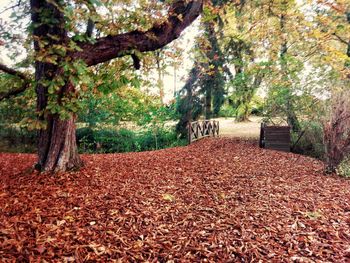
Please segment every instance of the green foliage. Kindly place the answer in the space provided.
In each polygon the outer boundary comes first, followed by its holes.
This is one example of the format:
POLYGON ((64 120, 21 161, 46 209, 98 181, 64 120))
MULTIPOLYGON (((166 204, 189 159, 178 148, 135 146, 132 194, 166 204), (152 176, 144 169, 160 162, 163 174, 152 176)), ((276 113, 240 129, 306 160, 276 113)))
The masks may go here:
POLYGON ((106 153, 129 152, 153 150, 177 146, 186 144, 185 142, 177 138, 176 134, 173 130, 164 128, 162 129, 158 129, 155 135, 154 130, 150 129, 136 132, 126 129, 118 129, 120 130, 108 129, 95 130, 88 128, 83 128, 77 129, 77 140, 80 152, 101 153, 106 153))
POLYGON ((323 160, 324 159, 325 149, 323 141, 323 126, 321 122, 315 121, 301 121, 301 132, 292 132, 292 145, 294 145, 299 138, 298 143, 294 146, 293 152, 306 155, 323 160), (299 136, 303 133, 301 137, 299 136))
POLYGON ((219 117, 235 117, 236 114, 236 110, 232 107, 233 106, 227 103, 225 103, 221 108, 219 113, 219 117))
POLYGON ((262 116, 263 115, 264 107, 264 99, 257 95, 254 95, 250 103, 251 109, 251 114, 258 116, 262 116))
POLYGON ((17 123, 21 120, 26 117, 31 117, 33 118, 35 116, 33 112, 34 110, 34 106, 33 104, 29 106, 28 103, 26 107, 24 99, 25 98, 19 97, 15 98, 12 98, 8 100, 5 100, 0 103, 0 123, 2 124, 17 123))
POLYGON ((229 98, 229 103, 225 105, 221 111, 220 116, 227 117, 235 117, 237 122, 238 121, 246 121, 251 114, 258 116, 260 116, 263 114, 264 106, 264 100, 260 97, 258 95, 254 95, 243 103, 240 99, 239 97, 237 98, 236 96, 241 96, 237 93, 233 93, 229 98))
POLYGON ((346 178, 350 178, 350 156, 349 156, 343 160, 338 167, 336 171, 337 171, 337 174, 341 176, 346 178))
POLYGON ((116 152, 127 152, 136 151, 134 143, 135 138, 135 134, 131 131, 125 129, 121 129, 117 131, 111 130, 97 130, 95 133, 96 142, 99 143, 99 144, 96 149, 99 153, 100 151, 109 153, 116 152))
POLYGON ((9 125, 1 124, 0 127, 0 151, 11 152, 25 152, 33 153, 36 149, 37 135, 36 131, 30 131, 30 130, 13 125, 9 125))
POLYGON ((136 144, 138 148, 137 151, 153 150, 172 147, 186 145, 186 140, 182 140, 178 138, 177 134, 172 130, 170 130, 165 128, 163 129, 159 129, 157 130, 157 134, 155 134, 153 130, 147 130, 137 136, 136 144))
POLYGON ((146 95, 139 90, 131 87, 123 87, 110 94, 105 94, 101 93, 97 94, 87 94, 81 101, 82 109, 79 113, 78 121, 87 123, 90 127, 94 127, 100 124, 108 124, 117 125, 124 120, 136 122, 144 116, 145 112, 148 112, 150 108, 154 107, 154 99, 146 95))
POLYGON ((172 104, 168 106, 160 106, 156 104, 150 104, 146 111, 143 112, 142 117, 137 120, 137 124, 138 124, 144 127, 164 127, 166 121, 173 120, 177 118, 178 116, 175 109, 176 105, 172 104))
MULTIPOLYGON (((19 127, 24 128, 30 130, 34 130, 43 126, 45 124, 36 119, 35 105, 35 101, 33 91, 32 89, 28 89, 27 91, 23 93, 19 96, 7 99, 0 102, 0 124, 10 127, 19 127)), ((0 75, 0 81, 3 79, 0 75)))

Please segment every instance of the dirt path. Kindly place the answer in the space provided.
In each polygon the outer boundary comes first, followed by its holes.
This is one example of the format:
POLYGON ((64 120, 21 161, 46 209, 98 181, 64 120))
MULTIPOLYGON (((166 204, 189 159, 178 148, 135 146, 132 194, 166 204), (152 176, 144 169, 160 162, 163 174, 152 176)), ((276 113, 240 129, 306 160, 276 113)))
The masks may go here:
POLYGON ((259 117, 253 117, 255 116, 251 117, 249 122, 241 122, 239 123, 235 122, 234 118, 221 118, 215 119, 219 121, 220 125, 220 136, 223 137, 235 138, 252 139, 258 139, 260 134, 260 128, 261 118, 259 117))

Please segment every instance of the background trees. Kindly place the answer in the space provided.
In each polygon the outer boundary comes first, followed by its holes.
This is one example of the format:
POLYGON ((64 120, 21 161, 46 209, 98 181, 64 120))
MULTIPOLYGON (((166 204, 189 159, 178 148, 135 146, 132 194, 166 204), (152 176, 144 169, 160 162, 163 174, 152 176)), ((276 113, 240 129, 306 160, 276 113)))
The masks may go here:
POLYGON ((20 124, 39 130, 39 165, 42 170, 66 169, 81 166, 75 147, 74 120, 79 121, 79 128, 86 130, 78 135, 95 133, 90 150, 100 150, 97 141, 103 129, 120 127, 142 130, 149 135, 151 148, 136 146, 129 148, 133 150, 151 149, 180 143, 177 136, 170 130, 176 125, 177 135, 186 138, 186 127, 189 121, 201 118, 216 118, 228 113, 238 121, 248 121, 255 105, 264 121, 289 125, 293 128, 294 150, 329 160, 340 159, 329 166, 332 171, 347 155, 345 144, 348 134, 346 118, 340 124, 342 137, 331 133, 335 116, 341 116, 345 108, 335 107, 337 98, 345 98, 349 87, 349 18, 349 6, 346 0, 317 2, 276 0, 256 1, 206 1, 198 26, 188 32, 195 41, 188 55, 181 43, 166 45, 178 36, 200 13, 202 6, 201 1, 132 1, 108 1, 50 2, 33 0, 29 3, 23 3, 17 7, 19 24, 30 19, 26 14, 31 11, 32 23, 26 34, 12 25, 17 23, 2 24, 1 43, 14 51, 13 55, 18 57, 21 50, 20 41, 27 49, 27 55, 12 69, 4 65, 0 66, 3 83, 0 92, 0 114, 9 127, 17 119, 25 119, 20 124), (186 71, 185 65, 191 60, 192 66, 183 80, 178 77, 186 71), (174 74, 174 84, 169 87, 168 74, 174 74), (5 99, 21 92, 21 96, 5 101, 5 99), (16 113, 17 117, 6 118, 9 112, 16 113), (175 94, 171 100, 166 92, 175 94), (33 64, 35 64, 35 82, 33 76, 33 64), (161 139, 172 138, 173 142, 161 139), (35 107, 35 95, 38 103, 35 107))

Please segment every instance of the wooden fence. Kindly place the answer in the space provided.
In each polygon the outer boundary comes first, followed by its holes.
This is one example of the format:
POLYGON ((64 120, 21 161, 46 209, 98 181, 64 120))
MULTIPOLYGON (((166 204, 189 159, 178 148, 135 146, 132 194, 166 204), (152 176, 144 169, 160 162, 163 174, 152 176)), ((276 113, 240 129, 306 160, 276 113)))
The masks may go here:
POLYGON ((266 126, 268 125, 262 123, 261 126, 260 135, 259 146, 262 148, 277 150, 282 151, 290 152, 291 148, 291 145, 290 126, 266 126))
POLYGON ((188 142, 189 144, 195 141, 208 136, 219 136, 219 121, 209 120, 205 120, 203 121, 197 121, 189 123, 188 128, 188 142))

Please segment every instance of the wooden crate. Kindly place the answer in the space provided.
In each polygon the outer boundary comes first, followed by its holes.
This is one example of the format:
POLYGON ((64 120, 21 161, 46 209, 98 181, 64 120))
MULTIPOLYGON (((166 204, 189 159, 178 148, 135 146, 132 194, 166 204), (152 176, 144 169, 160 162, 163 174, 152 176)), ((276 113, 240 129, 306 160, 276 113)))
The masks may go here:
POLYGON ((260 140, 260 147, 268 149, 278 150, 281 151, 290 152, 291 143, 290 126, 267 126, 263 124, 261 125, 260 140))

